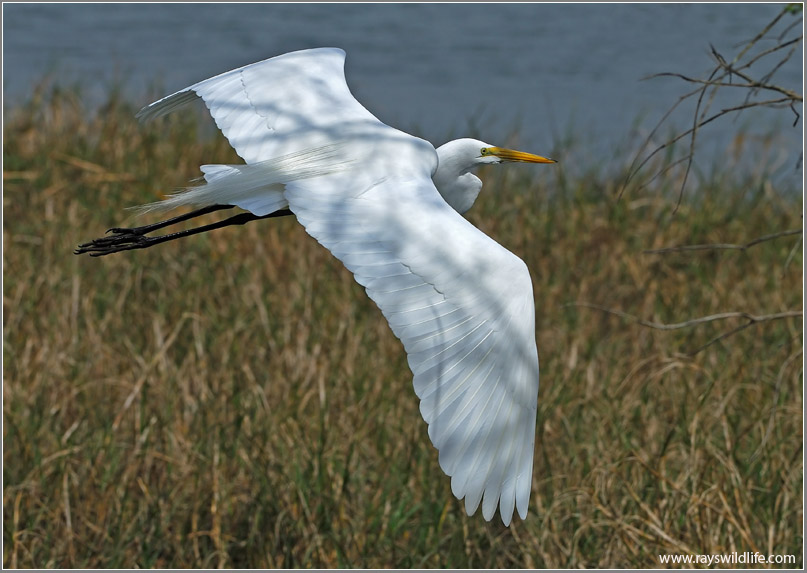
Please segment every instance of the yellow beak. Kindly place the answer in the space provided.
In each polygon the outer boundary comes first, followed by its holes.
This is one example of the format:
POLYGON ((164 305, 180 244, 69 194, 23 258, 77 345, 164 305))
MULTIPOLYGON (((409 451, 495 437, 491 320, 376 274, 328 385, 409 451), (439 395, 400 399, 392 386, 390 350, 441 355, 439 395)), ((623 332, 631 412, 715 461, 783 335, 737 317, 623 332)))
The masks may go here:
POLYGON ((553 159, 514 150, 496 147, 489 147, 488 150, 491 155, 495 155, 505 161, 536 163, 556 163, 557 161, 553 159))

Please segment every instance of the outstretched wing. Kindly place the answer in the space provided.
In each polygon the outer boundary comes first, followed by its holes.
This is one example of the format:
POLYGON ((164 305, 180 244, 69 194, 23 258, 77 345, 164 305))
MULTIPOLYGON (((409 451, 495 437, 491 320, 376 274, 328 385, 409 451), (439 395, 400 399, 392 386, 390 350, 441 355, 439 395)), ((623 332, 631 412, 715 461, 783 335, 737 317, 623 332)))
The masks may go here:
POLYGON ((239 68, 200 82, 159 100, 140 110, 137 117, 144 121, 162 116, 200 97, 208 108, 217 125, 239 155, 249 164, 326 145, 345 135, 346 131, 387 127, 360 104, 349 91, 344 74, 345 51, 337 48, 320 48, 289 53, 239 68))
MULTIPOLYGON (((515 508, 523 519, 527 513, 531 484, 538 385, 538 360, 534 332, 534 307, 530 275, 521 260, 475 228, 445 202, 430 179, 437 165, 436 151, 429 143, 382 124, 351 96, 343 75, 344 52, 334 49, 317 49, 283 55, 206 80, 143 108, 138 116, 146 119, 166 113, 201 96, 225 136, 248 165, 234 170, 214 165, 208 183, 232 189, 231 203, 247 207, 265 202, 267 194, 280 193, 307 231, 344 263, 382 311, 396 336, 403 342, 430 438, 439 451, 440 466, 452 478, 452 492, 464 502, 469 516, 481 505, 484 518, 491 520, 498 505, 503 523, 509 525, 515 508)), ((190 191, 178 197, 176 203, 215 200, 190 191)))
MULTIPOLYGON (((429 177, 411 178, 391 177, 364 189, 351 184, 350 176, 338 175, 289 183, 285 195, 293 212, 311 235, 341 260, 380 308, 396 336, 403 342, 414 378, 414 388, 421 401, 420 410, 429 427, 429 437, 439 452, 440 467, 452 478, 452 493, 465 501, 467 514, 474 514, 481 500, 483 516, 490 521, 499 505, 502 521, 509 526, 515 506, 522 518, 526 516, 531 486, 538 383, 538 359, 534 334, 534 307, 530 277, 524 262, 478 230, 444 202, 429 177)), ((373 171, 372 163, 362 167, 373 171)))

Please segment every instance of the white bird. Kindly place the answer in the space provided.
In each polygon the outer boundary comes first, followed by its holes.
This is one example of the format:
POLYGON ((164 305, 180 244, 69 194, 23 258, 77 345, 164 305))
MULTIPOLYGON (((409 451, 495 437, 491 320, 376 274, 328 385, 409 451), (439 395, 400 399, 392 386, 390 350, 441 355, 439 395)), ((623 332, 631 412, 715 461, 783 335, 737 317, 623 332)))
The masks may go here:
POLYGON ((88 252, 96 256, 150 245, 228 224, 293 213, 306 231, 343 263, 383 313, 396 337, 403 342, 430 439, 439 452, 439 465, 451 479, 452 491, 471 516, 481 503, 484 518, 491 521, 498 505, 502 522, 509 526, 515 508, 522 519, 526 518, 531 488, 539 374, 532 284, 526 264, 460 216, 472 206, 483 184, 470 170, 481 165, 508 162, 555 163, 551 159, 498 147, 472 139, 453 140, 436 149, 428 142, 384 125, 351 95, 344 76, 344 51, 330 47, 289 53, 239 68, 193 85, 143 108, 137 115, 144 120, 156 118, 200 97, 225 136, 246 165, 202 165, 206 184, 190 188, 148 208, 170 208, 185 205, 208 207, 164 222, 133 229, 111 229, 115 234, 80 246, 77 252, 88 252), (248 212, 221 223, 156 238, 145 234, 177 221, 234 205, 248 212))

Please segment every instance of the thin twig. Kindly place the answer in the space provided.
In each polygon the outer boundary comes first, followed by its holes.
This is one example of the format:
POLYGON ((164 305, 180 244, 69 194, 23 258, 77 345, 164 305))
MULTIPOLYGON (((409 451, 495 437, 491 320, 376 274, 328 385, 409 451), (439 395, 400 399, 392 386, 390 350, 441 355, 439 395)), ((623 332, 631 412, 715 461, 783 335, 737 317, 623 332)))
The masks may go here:
MULTIPOLYGON (((679 97, 678 101, 667 111, 647 136, 638 151, 628 169, 628 173, 619 194, 620 200, 627 186, 635 175, 659 152, 668 146, 666 143, 654 150, 650 155, 640 162, 638 166, 636 164, 641 154, 667 119, 680 104, 693 95, 703 90, 700 87, 692 91, 679 97)), ((642 78, 646 80, 651 78, 642 78)))
MULTIPOLYGON (((794 45, 789 51, 768 73, 763 76, 759 82, 767 86, 769 81, 782 66, 789 61, 795 52, 796 46, 794 45)), ((783 88, 779 88, 780 92, 786 95, 792 95, 795 101, 803 102, 803 97, 799 94, 783 88)), ((779 86, 773 86, 777 88, 779 86)))
POLYGON ((656 173, 651 177, 638 186, 637 191, 643 190, 645 187, 649 186, 652 182, 666 173, 680 164, 690 159, 692 156, 691 154, 678 159, 667 165, 663 167, 656 173))
MULTIPOLYGON (((790 98, 779 98, 781 99, 769 100, 762 102, 756 102, 724 109, 710 117, 700 122, 692 128, 689 129, 670 140, 655 150, 650 157, 665 148, 674 144, 683 138, 691 134, 696 130, 726 114, 743 109, 764 105, 773 106, 777 104, 784 104, 790 101, 790 98)), ((647 159, 640 164, 639 168, 645 164, 647 159)), ((690 156, 693 154, 690 151, 690 156)))
POLYGON ((722 116, 732 112, 752 107, 765 106, 769 106, 773 107, 779 105, 783 105, 791 102, 791 98, 778 98, 780 99, 768 100, 761 102, 752 102, 747 104, 743 104, 729 108, 726 108, 704 120, 700 121, 695 128, 692 128, 682 133, 668 142, 665 146, 672 144, 692 133, 693 129, 698 129, 722 116))
POLYGON ((742 51, 735 57, 733 63, 737 63, 752 47, 770 31, 787 12, 787 8, 784 8, 775 16, 771 22, 750 41, 746 45, 742 51))
POLYGON ((792 30, 797 27, 802 25, 803 21, 803 18, 796 19, 781 32, 777 39, 780 43, 784 37, 792 30))
MULTIPOLYGON (((673 214, 676 214, 681 204, 686 184, 688 180, 694 158, 696 139, 699 127, 698 120, 699 111, 701 107, 707 89, 705 85, 698 96, 695 112, 693 115, 693 126, 690 131, 691 135, 689 147, 689 152, 687 156, 686 168, 673 214)), ((703 114, 709 109, 714 98, 716 96, 717 88, 714 88, 711 96, 705 107, 703 114)), ((718 70, 716 68, 709 77, 710 82, 713 79, 718 70)))
POLYGON ((765 315, 754 315, 744 312, 732 312, 720 313, 689 320, 684 322, 668 324, 645 320, 631 314, 590 303, 572 303, 573 305, 597 310, 630 320, 640 325, 657 330, 667 331, 676 330, 727 319, 740 318, 745 319, 747 322, 712 339, 701 347, 686 353, 691 357, 715 343, 739 332, 753 325, 780 319, 799 317, 803 316, 803 311, 789 311, 765 315))
POLYGON ((643 253, 648 254, 662 254, 674 252, 709 250, 745 250, 758 244, 779 238, 804 233, 801 228, 792 230, 766 235, 753 240, 744 244, 709 244, 687 245, 654 249, 644 250, 643 253))
MULTIPOLYGON (((790 46, 793 46, 803 41, 803 35, 788 41, 777 45, 767 50, 762 51, 739 68, 732 68, 736 74, 738 70, 747 69, 757 61, 763 57, 790 46)), ((801 96, 797 97, 801 100, 801 96)))
POLYGON ((693 356, 710 346, 718 342, 742 331, 760 321, 750 321, 713 338, 703 345, 694 350, 687 352, 688 356, 693 356))
MULTIPOLYGON (((747 81, 747 83, 726 82, 721 80, 707 80, 689 77, 681 73, 673 72, 665 72, 656 74, 651 77, 675 77, 691 83, 704 85, 710 87, 733 87, 749 89, 763 89, 777 92, 799 102, 803 101, 802 96, 791 90, 786 89, 779 86, 767 84, 761 81, 756 81, 744 75, 737 73, 738 76, 747 81)), ((777 68, 781 66, 785 60, 777 64, 777 68)))
MULTIPOLYGON (((629 173, 621 189, 618 197, 621 198, 628 184, 637 173, 659 152, 673 145, 688 135, 693 134, 699 129, 705 125, 729 113, 752 107, 767 105, 773 107, 791 102, 790 98, 781 98, 774 100, 769 100, 762 102, 754 102, 724 109, 710 117, 701 121, 689 129, 683 132, 659 146, 634 168, 638 155, 629 169, 629 173)), ((678 164, 688 160, 690 165, 695 152, 691 144, 689 153, 685 156, 676 160, 675 165, 667 166, 662 172, 668 170, 678 164)), ((642 189, 662 173, 658 173, 643 183, 638 187, 642 189)), ((679 197, 679 204, 686 182, 686 177, 685 177, 679 197)), ((700 88, 696 91, 703 91, 704 88, 700 88)), ((687 174, 690 166, 688 165, 687 174)), ((647 145, 645 144, 642 149, 647 145)))
POLYGON ((803 315, 803 311, 788 311, 779 313, 764 315, 754 315, 744 312, 728 312, 705 316, 679 323, 675 323, 667 324, 644 320, 631 314, 590 303, 585 303, 577 302, 572 305, 598 310, 624 318, 631 320, 643 326, 659 330, 671 331, 720 320, 735 318, 742 318, 757 323, 780 319, 798 317, 803 315))

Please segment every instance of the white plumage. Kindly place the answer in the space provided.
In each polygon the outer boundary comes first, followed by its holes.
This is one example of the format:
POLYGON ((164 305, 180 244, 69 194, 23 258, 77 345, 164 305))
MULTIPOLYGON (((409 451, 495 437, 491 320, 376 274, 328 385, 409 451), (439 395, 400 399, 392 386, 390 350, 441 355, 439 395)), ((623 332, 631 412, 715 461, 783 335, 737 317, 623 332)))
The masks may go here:
POLYGON ((482 182, 468 171, 477 165, 506 161, 553 162, 540 157, 495 147, 476 140, 460 139, 435 150, 431 144, 383 124, 352 97, 344 77, 344 51, 325 48, 291 53, 240 68, 196 84, 145 107, 138 115, 142 120, 158 117, 200 97, 227 138, 246 165, 202 165, 206 183, 173 196, 155 206, 233 204, 260 216, 288 207, 308 232, 348 268, 379 308, 404 346, 431 441, 439 451, 439 464, 450 477, 453 494, 464 501, 469 516, 482 504, 483 517, 490 521, 499 505, 502 522, 509 526, 514 509, 525 518, 531 489, 539 368, 535 339, 532 283, 525 263, 462 218, 480 191, 482 182))

